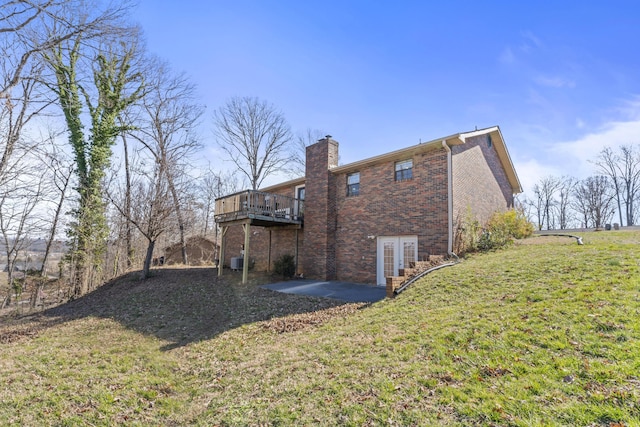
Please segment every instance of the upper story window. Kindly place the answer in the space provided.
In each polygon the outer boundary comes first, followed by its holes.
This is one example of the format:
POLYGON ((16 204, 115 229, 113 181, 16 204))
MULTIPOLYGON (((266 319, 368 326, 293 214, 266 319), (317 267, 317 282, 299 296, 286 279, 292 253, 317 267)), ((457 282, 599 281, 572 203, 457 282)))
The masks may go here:
POLYGON ((413 163, 411 158, 407 160, 401 161, 395 163, 395 181, 403 181, 412 179, 412 171, 413 163))
POLYGON ((360 180, 360 176, 359 172, 355 173, 349 174, 347 176, 347 196, 355 196, 359 195, 360 180))

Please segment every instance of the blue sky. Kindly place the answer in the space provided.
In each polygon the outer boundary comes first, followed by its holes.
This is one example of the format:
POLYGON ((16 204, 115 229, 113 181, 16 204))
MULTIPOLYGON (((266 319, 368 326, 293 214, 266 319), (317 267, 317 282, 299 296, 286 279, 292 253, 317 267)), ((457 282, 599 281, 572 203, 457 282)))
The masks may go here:
POLYGON ((140 0, 132 18, 143 27, 149 51, 167 60, 178 73, 184 71, 197 84, 202 103, 207 106, 200 134, 214 168, 220 156, 212 132, 212 112, 232 96, 253 96, 269 101, 281 110, 295 132, 309 128, 323 130, 339 141, 342 164, 460 132, 499 125, 526 192, 544 175, 569 175, 582 178, 594 172, 590 162, 604 146, 640 143, 640 3, 629 1, 375 1, 250 1, 140 0))

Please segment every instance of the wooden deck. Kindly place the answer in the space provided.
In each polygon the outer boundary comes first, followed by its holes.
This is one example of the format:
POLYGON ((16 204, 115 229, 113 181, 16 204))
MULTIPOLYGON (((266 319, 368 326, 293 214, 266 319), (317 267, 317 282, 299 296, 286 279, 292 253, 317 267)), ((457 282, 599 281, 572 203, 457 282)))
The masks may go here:
POLYGON ((247 190, 216 199, 215 206, 215 221, 223 226, 235 222, 247 222, 251 224, 265 227, 291 225, 302 225, 304 215, 304 201, 291 197, 254 190, 247 190))

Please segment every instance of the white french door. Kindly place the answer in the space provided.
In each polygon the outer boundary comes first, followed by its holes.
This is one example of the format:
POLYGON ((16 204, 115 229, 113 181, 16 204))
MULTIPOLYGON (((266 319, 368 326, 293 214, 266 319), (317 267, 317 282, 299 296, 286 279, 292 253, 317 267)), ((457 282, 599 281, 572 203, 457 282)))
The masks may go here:
POLYGON ((417 236, 390 236, 386 237, 378 237, 377 260, 377 285, 386 285, 386 277, 399 275, 399 269, 409 268, 411 263, 417 261, 417 236))

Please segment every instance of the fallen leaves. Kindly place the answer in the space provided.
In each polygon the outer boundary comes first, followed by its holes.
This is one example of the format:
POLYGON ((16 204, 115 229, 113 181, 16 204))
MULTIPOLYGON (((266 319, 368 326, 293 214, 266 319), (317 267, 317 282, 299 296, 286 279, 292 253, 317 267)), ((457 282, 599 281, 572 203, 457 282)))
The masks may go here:
POLYGON ((275 318, 262 322, 263 329, 279 333, 285 333, 297 331, 321 325, 336 317, 345 317, 353 313, 367 305, 366 303, 354 303, 352 304, 346 304, 321 310, 303 313, 294 314, 282 317, 275 318))

